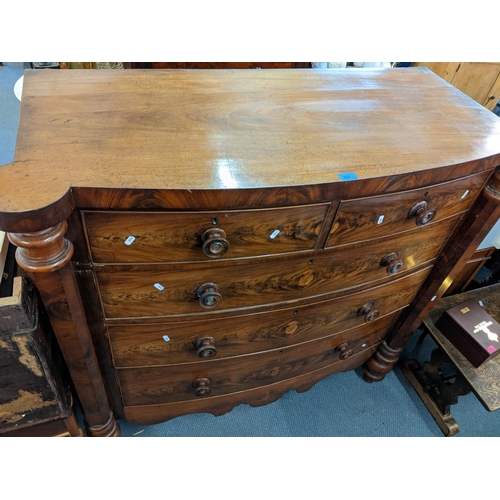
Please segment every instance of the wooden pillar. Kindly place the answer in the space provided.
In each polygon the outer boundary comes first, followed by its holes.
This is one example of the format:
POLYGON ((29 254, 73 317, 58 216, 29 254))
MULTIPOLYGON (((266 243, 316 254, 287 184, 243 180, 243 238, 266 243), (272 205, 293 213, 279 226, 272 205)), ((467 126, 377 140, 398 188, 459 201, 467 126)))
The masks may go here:
POLYGON ((370 359, 363 366, 363 377, 365 381, 370 382, 381 381, 393 367, 408 340, 444 294, 490 230, 500 217, 500 169, 497 169, 479 198, 466 217, 459 229, 449 241, 437 260, 434 267, 413 301, 412 306, 403 312, 389 331, 385 341, 370 359))
POLYGON ((43 230, 30 233, 9 233, 9 240, 18 247, 16 251, 16 259, 20 267, 26 271, 38 289, 49 314, 52 326, 64 357, 84 411, 87 431, 90 436, 120 436, 120 429, 111 411, 100 370, 98 364, 86 318, 72 266, 73 244, 63 237, 67 229, 67 221, 57 225, 43 230))

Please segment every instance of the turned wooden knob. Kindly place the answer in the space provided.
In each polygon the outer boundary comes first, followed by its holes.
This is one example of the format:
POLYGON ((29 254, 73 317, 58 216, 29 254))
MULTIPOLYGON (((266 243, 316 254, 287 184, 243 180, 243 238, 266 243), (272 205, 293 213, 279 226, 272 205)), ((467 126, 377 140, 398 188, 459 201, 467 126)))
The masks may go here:
POLYGON ((398 273, 402 269, 404 265, 404 261, 398 257, 398 253, 392 252, 388 254, 381 260, 380 265, 383 267, 387 267, 387 274, 392 275, 398 273))
POLYGON ((362 306, 362 307, 358 312, 358 316, 364 316, 364 320, 367 324, 368 323, 376 319, 380 314, 380 312, 376 309, 374 309, 374 302, 370 302, 366 304, 362 306))
POLYGON ((434 218, 436 214, 436 210, 427 210, 428 205, 426 201, 421 201, 414 205, 410 210, 408 214, 408 219, 415 218, 417 226, 421 227, 426 225, 431 222, 434 218))
POLYGON ((338 357, 343 360, 348 358, 353 354, 353 350, 349 349, 348 350, 348 345, 347 343, 343 343, 341 344, 335 348, 336 351, 340 351, 340 356, 338 357))
POLYGON ((204 253, 209 257, 213 258, 217 258, 225 254, 230 247, 229 243, 226 238, 226 234, 224 230, 216 228, 212 228, 204 232, 201 238, 203 244, 202 248, 204 253))
POLYGON ((206 378, 199 378, 193 382, 193 386, 195 390, 195 396, 200 397, 205 397, 209 395, 210 395, 211 391, 210 386, 210 379, 206 378))
POLYGON ((222 300, 222 296, 219 292, 219 286, 214 283, 205 283, 198 288, 196 292, 199 298, 199 302, 202 307, 207 308, 211 308, 215 307, 220 300, 222 300))
POLYGON ((203 337, 198 339, 194 342, 194 346, 197 350, 197 356, 200 358, 211 358, 217 355, 217 350, 215 346, 215 341, 213 337, 203 337))

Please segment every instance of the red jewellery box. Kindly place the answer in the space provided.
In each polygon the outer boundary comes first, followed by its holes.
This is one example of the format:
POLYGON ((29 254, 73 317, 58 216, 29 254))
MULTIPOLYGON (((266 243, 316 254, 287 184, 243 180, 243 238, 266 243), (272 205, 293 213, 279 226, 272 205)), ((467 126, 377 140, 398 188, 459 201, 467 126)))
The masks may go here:
POLYGON ((463 355, 476 368, 500 352, 500 324, 493 318, 474 300, 468 300, 444 312, 440 319, 436 322, 436 326, 443 334, 463 355))

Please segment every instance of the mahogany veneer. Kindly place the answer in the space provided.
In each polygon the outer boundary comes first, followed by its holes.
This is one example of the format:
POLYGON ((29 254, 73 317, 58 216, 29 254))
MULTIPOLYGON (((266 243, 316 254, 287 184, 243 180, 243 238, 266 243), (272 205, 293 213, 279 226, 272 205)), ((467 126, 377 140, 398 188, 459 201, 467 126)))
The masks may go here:
POLYGON ((302 392, 327 375, 363 366, 367 382, 382 380, 394 364, 409 337, 458 274, 500 214, 500 119, 424 68, 376 70, 174 70, 26 71, 15 163, 0 168, 0 182, 9 188, 0 195, 0 227, 18 247, 17 259, 39 289, 81 401, 90 436, 119 435, 116 417, 147 425, 192 412, 225 413, 241 402, 256 406, 272 402, 291 388, 302 392))

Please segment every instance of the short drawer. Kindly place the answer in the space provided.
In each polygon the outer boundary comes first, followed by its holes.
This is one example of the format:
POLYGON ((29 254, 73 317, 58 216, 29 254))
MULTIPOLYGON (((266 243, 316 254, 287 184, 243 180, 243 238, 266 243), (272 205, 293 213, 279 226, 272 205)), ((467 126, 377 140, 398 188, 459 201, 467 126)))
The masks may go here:
POLYGON ((207 398, 233 393, 263 386, 298 376, 334 363, 348 362, 348 358, 380 342, 395 315, 393 314, 348 331, 319 340, 265 352, 223 360, 214 360, 202 363, 189 363, 180 365, 142 368, 124 368, 117 370, 122 392, 123 401, 126 406, 156 404, 207 398))
POLYGON ((321 338, 368 323, 407 306, 411 301, 428 273, 428 268, 390 283, 329 301, 277 311, 199 321, 188 321, 157 324, 132 324, 110 325, 108 329, 115 367, 125 367, 161 365, 195 362, 199 360, 221 359, 279 348, 321 338))
POLYGON ((432 261, 438 254, 458 219, 451 218, 434 225, 428 232, 410 231, 397 236, 380 239, 368 247, 363 244, 290 256, 279 256, 248 260, 222 261, 208 263, 142 265, 130 266, 94 266, 106 318, 121 318, 194 314, 205 315, 212 312, 244 310, 249 308, 295 301, 341 291, 368 284, 376 285, 393 279, 397 275, 432 261))
POLYGON ((213 212, 100 212, 83 211, 82 215, 92 258, 96 263, 127 263, 150 262, 191 261, 247 257, 314 249, 329 204, 305 206, 256 210, 213 212))
POLYGON ((341 202, 329 235, 326 246, 330 247, 368 240, 418 227, 422 230, 427 226, 468 209, 480 191, 490 172, 486 172, 472 176, 420 189, 382 196, 378 196, 341 202))

